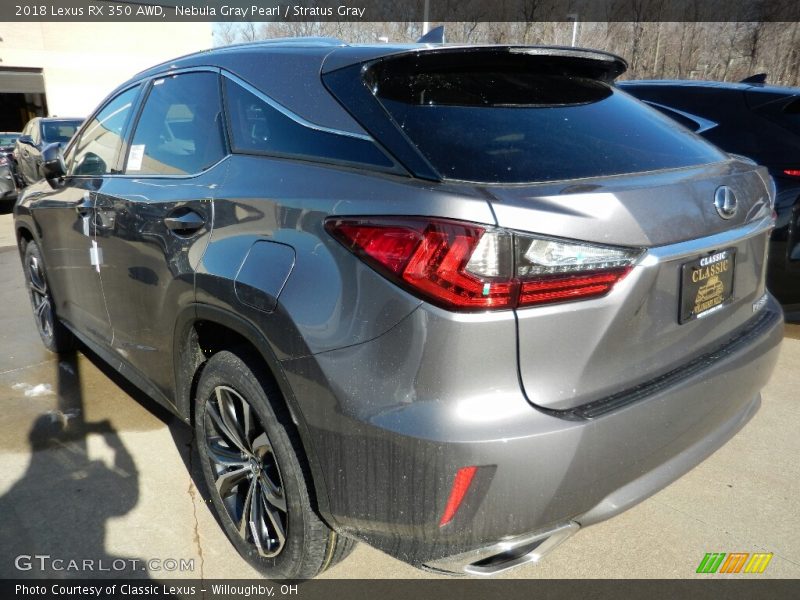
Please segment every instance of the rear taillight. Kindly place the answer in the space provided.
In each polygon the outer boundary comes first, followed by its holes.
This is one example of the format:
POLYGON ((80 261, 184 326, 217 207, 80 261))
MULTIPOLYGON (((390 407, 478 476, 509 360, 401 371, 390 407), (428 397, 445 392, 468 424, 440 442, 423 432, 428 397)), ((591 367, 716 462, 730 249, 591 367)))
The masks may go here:
POLYGON ((638 249, 603 246, 530 235, 487 226, 444 219, 409 217, 368 217, 364 218, 328 218, 325 229, 347 248, 380 273, 415 294, 437 305, 453 310, 483 310, 506 309, 603 296, 627 274, 642 252, 638 249))
POLYGON ((786 169, 782 172, 786 175, 793 177, 800 177, 800 169, 786 169))

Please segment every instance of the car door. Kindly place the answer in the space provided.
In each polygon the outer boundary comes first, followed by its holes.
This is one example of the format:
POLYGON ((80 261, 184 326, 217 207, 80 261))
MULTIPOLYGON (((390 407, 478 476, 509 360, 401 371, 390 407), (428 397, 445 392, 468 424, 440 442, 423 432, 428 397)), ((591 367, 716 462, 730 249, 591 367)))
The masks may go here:
POLYGON ((102 189, 106 178, 116 171, 126 128, 130 120, 138 93, 138 86, 123 91, 108 102, 89 120, 68 149, 65 159, 67 172, 62 184, 55 190, 40 184, 46 191, 32 193, 31 210, 39 229, 48 276, 59 316, 90 341, 102 344, 110 344, 112 331, 101 288, 102 255, 96 244, 96 216, 94 208, 97 193, 102 189))
POLYGON ((109 179, 97 196, 97 240, 103 255, 102 285, 113 328, 113 348, 143 377, 169 400, 173 390, 172 339, 178 311, 194 300, 194 273, 210 237, 212 222, 212 198, 226 171, 226 149, 218 72, 202 70, 155 78, 151 82, 128 148, 124 174, 109 179))

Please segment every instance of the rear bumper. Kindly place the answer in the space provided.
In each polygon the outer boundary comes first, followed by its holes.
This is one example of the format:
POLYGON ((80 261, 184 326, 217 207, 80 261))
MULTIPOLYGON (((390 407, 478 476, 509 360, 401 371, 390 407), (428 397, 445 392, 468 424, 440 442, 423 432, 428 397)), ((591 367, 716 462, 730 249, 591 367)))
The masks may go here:
MULTIPOLYGON (((362 345, 286 362, 287 376, 300 402, 312 433, 314 453, 321 466, 331 525, 341 532, 360 539, 410 564, 457 573, 489 574, 538 559, 577 528, 606 519, 643 500, 681 476, 719 448, 754 415, 760 403, 759 393, 773 371, 784 326, 780 308, 772 298, 756 317, 764 323, 742 343, 706 362, 702 368, 649 389, 647 395, 591 418, 548 414, 531 407, 520 391, 517 377, 506 388, 495 378, 512 376, 492 368, 481 374, 481 349, 463 350, 453 375, 472 384, 484 378, 487 385, 459 398, 448 398, 445 391, 434 389, 437 378, 424 376, 425 356, 413 356, 417 369, 409 379, 415 387, 414 400, 365 406, 358 394, 382 393, 386 378, 400 377, 389 386, 401 383, 408 364, 397 358, 382 367, 388 356, 401 355, 410 343, 428 345, 439 325, 425 310, 417 311, 384 336, 362 345), (439 526, 457 470, 468 465, 479 468, 453 520, 439 526), (376 366, 355 379, 341 379, 356 363, 376 366), (325 377, 327 386, 312 383, 325 377)), ((453 347, 465 348, 456 338, 453 347)))

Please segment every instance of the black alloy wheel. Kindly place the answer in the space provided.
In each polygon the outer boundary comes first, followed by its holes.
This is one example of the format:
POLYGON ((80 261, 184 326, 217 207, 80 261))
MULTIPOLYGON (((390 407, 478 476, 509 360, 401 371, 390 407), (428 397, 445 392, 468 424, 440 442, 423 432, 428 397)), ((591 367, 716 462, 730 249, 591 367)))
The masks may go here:
POLYGON ((222 350, 213 355, 203 366, 196 393, 194 419, 196 448, 203 477, 200 483, 216 512, 219 522, 232 544, 246 560, 269 579, 309 579, 343 559, 352 551, 355 541, 335 533, 322 519, 317 508, 308 460, 292 417, 273 378, 257 356, 241 349, 237 352, 222 350))
POLYGON ((215 488, 243 540, 254 545, 259 555, 263 557, 276 557, 285 547, 288 519, 287 508, 280 471, 274 455, 274 451, 268 437, 249 404, 236 390, 227 386, 217 386, 207 402, 205 414, 205 443, 215 476, 215 488))

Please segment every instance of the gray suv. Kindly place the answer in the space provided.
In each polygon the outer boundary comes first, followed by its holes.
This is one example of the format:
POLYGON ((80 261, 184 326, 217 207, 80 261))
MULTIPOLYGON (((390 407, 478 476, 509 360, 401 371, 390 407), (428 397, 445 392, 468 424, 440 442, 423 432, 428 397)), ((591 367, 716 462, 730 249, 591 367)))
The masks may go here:
POLYGON ((358 539, 410 564, 442 572, 487 575, 537 560, 578 529, 609 518, 663 488, 726 442, 757 410, 782 338, 782 312, 764 286, 767 244, 773 221, 774 187, 766 170, 745 159, 726 154, 612 85, 627 65, 617 56, 589 50, 514 46, 350 45, 322 38, 230 46, 184 57, 144 71, 112 93, 61 152, 56 145, 44 150, 44 180, 28 188, 15 209, 15 225, 37 325, 46 347, 59 352, 79 340, 195 428, 206 492, 227 535, 240 553, 268 577, 309 578, 342 559, 358 539))

